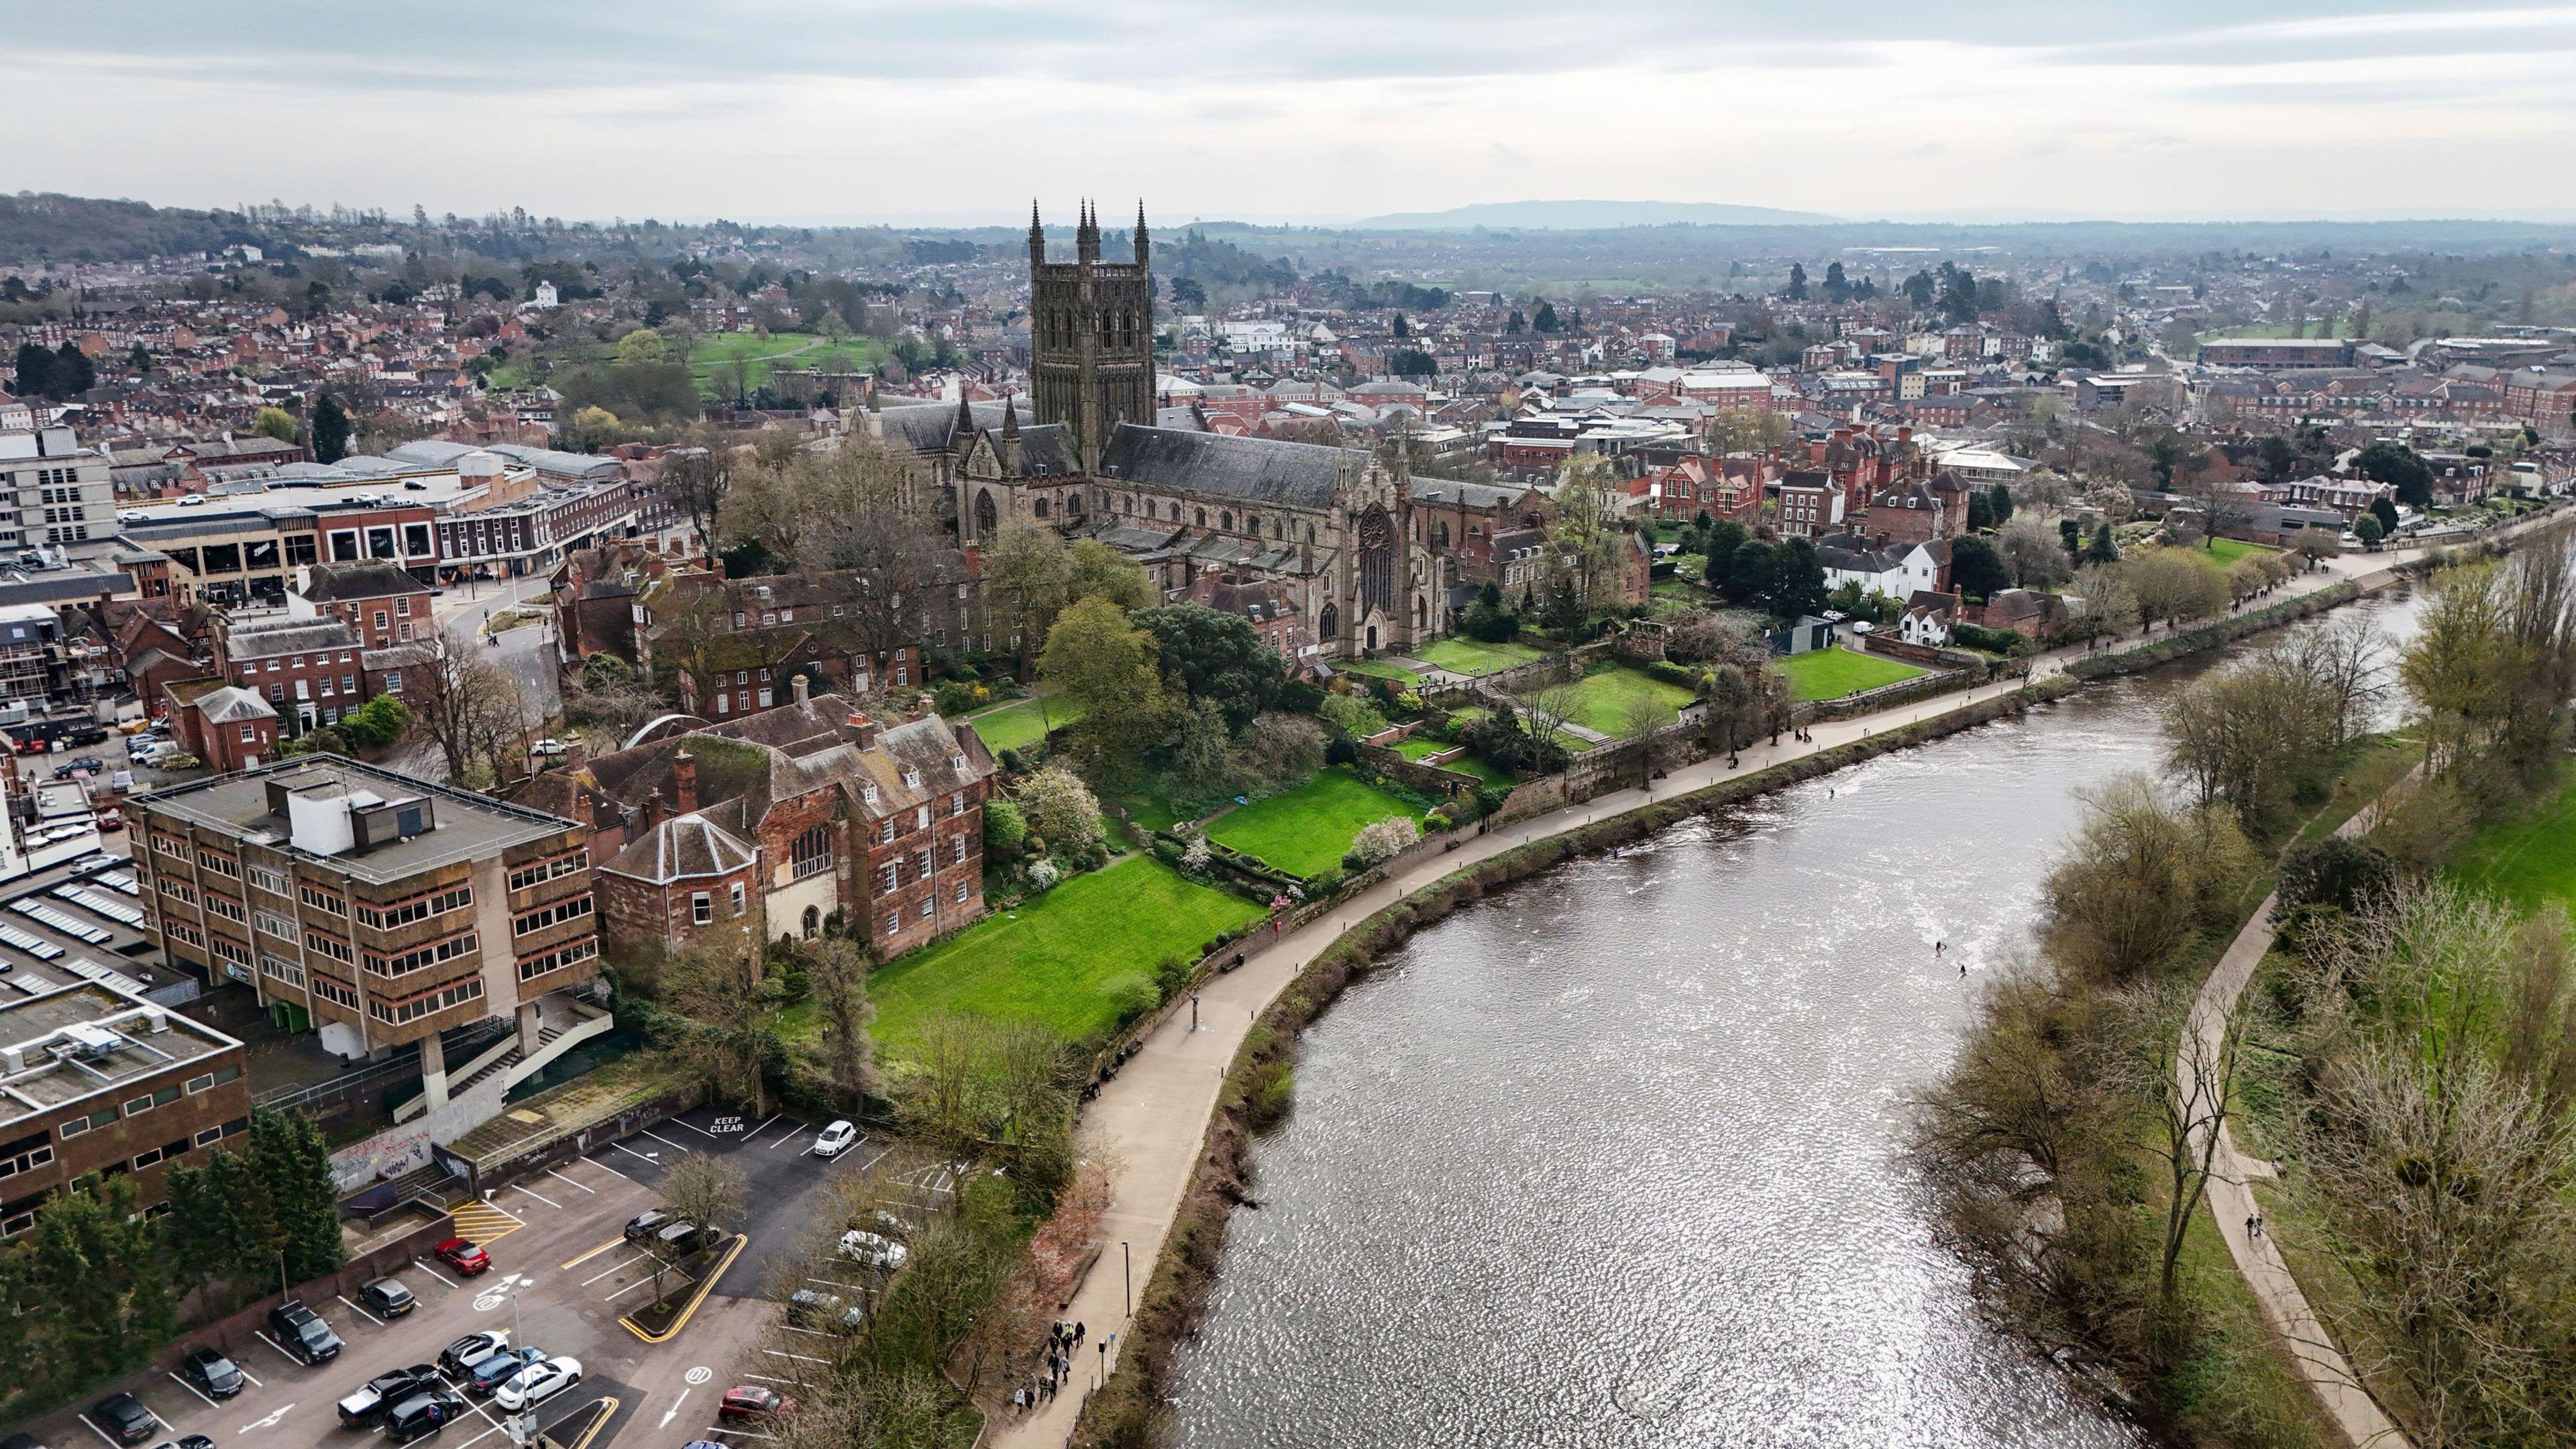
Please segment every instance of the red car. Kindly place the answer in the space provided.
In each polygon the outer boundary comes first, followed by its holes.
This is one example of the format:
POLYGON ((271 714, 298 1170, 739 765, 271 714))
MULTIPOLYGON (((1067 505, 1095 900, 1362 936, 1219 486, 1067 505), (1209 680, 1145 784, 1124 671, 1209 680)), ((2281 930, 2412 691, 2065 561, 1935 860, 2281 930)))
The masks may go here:
POLYGON ((451 1238, 436 1245, 433 1254, 461 1274, 467 1276, 479 1275, 489 1270, 491 1261, 485 1248, 462 1238, 451 1238))
POLYGON ((792 1412, 795 1407, 795 1401, 769 1388, 761 1386, 737 1386, 726 1389, 720 1403, 718 1418, 723 1423, 755 1422, 792 1412))

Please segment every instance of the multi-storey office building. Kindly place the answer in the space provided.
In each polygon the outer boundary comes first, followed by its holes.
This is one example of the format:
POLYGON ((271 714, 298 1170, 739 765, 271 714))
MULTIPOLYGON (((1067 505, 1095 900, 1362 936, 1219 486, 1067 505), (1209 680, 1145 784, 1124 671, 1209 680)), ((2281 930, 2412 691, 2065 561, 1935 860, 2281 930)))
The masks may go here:
POLYGON ((282 1027, 319 1026, 326 1047, 343 1056, 381 1055, 396 1045, 419 1043, 427 1103, 447 1100, 439 1032, 494 1016, 515 1017, 524 1049, 539 1048, 539 998, 588 984, 600 971, 586 828, 578 823, 333 756, 307 756, 162 791, 134 801, 134 858, 153 935, 173 962, 213 980, 227 977, 251 986, 282 1027))

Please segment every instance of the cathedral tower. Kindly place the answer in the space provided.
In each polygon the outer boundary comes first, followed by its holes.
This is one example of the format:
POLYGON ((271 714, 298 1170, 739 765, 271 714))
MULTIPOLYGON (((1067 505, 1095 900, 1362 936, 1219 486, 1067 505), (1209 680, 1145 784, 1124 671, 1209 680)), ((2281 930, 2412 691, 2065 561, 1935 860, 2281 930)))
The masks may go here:
POLYGON ((1154 367, 1148 236, 1141 202, 1133 235, 1133 262, 1102 261, 1100 229, 1093 208, 1085 202, 1076 230, 1076 260, 1050 262, 1035 202, 1029 239, 1031 274, 1032 393, 1037 423, 1065 423, 1073 432, 1081 470, 1093 473, 1118 423, 1152 424, 1154 416, 1154 367))

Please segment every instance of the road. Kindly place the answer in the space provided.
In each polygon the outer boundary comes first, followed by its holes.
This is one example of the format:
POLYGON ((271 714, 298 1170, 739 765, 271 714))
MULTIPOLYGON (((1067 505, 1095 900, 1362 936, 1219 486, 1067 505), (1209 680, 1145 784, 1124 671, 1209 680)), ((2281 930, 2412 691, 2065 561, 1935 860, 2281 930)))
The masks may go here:
POLYGON ((561 714, 562 704, 553 622, 525 625, 488 635, 482 632, 493 615, 530 601, 542 607, 550 591, 544 578, 530 578, 453 588, 433 602, 444 634, 452 647, 470 651, 502 669, 517 685, 533 719, 539 722, 561 714))

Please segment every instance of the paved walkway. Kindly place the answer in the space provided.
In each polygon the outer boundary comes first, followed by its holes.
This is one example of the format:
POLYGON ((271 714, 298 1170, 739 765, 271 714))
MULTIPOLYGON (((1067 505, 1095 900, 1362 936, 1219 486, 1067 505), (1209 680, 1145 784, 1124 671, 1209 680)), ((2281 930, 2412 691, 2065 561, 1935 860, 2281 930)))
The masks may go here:
MULTIPOLYGON (((2411 1443, 2371 1396, 2310 1306, 2271 1235, 2254 1236, 2248 1223, 2260 1210, 2251 1184, 2275 1175, 2271 1164, 2242 1155, 2222 1118, 2208 1186, 2208 1205, 2234 1260, 2272 1328, 2345 1438, 2358 1449, 2404 1449, 2411 1443)), ((2198 1052, 2177 1054, 2177 1084, 2189 1094, 2193 1061, 2215 1061, 2234 1008, 2252 974, 2271 947, 2275 935, 2270 920, 2276 897, 2268 894, 2220 959, 2196 1001, 2188 1023, 2198 1052)), ((2354 836, 2365 833, 2378 814, 2375 801, 2339 828, 2338 834, 2354 836)), ((2195 1146, 2206 1141, 2206 1129, 2195 1135, 2195 1146)))
MULTIPOLYGON (((1518 845, 1777 764, 1989 701, 2022 688, 2025 680, 2008 679, 1850 719, 1815 725, 1810 743, 1789 739, 1745 749, 1735 770, 1721 756, 1679 769, 1651 790, 1623 789, 1483 835, 1464 837, 1454 852, 1434 857, 1342 903, 1338 909, 1248 955, 1246 966, 1210 979, 1200 992, 1199 1031, 1191 1031, 1191 1012, 1178 1011, 1151 1035, 1084 1113, 1080 1147, 1110 1171, 1114 1202, 1098 1230, 1101 1253, 1062 1317, 1083 1322, 1088 1333, 1079 1371, 1050 1405, 1017 1419, 1002 1409, 988 1441, 996 1449, 1054 1449, 1070 1441, 1082 1402, 1115 1363, 1134 1298, 1149 1278, 1198 1161, 1224 1075, 1256 1016, 1351 925, 1447 875, 1518 845)), ((2375 586, 2415 553, 2348 555, 2278 588, 2265 605, 2351 579, 2375 586)), ((2043 679, 2090 652, 2079 646, 2034 657, 2029 680, 2043 679)), ((2129 643, 2134 648, 2166 637, 2153 635, 2129 643)))

